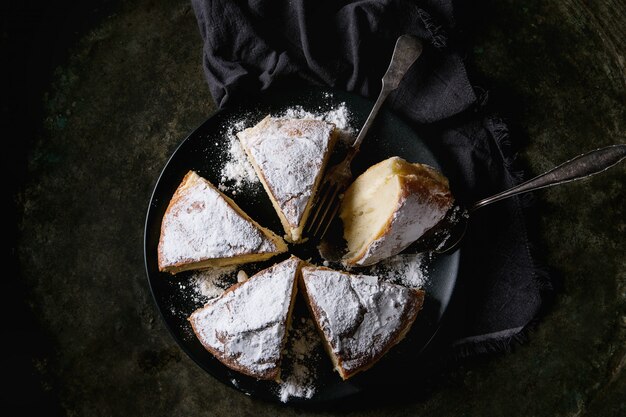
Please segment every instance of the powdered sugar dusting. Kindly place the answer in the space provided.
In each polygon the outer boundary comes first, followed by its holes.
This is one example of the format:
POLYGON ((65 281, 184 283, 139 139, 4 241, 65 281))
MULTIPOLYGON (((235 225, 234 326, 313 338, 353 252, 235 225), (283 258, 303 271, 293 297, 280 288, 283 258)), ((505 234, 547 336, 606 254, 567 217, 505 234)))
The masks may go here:
POLYGON ((284 118, 301 119, 307 119, 322 120, 334 124, 338 129, 352 131, 352 127, 350 125, 351 116, 345 102, 344 102, 335 107, 325 111, 320 109, 319 111, 315 112, 307 111, 301 106, 289 108, 278 114, 274 117, 284 118))
POLYGON ((175 266, 182 263, 200 262, 209 259, 228 258, 246 254, 274 252, 279 248, 257 227, 238 213, 212 185, 192 171, 175 192, 162 223, 161 238, 159 244, 159 267, 175 266))
POLYGON ((412 322, 421 306, 414 291, 403 286, 392 284, 374 276, 360 275, 352 275, 342 272, 318 268, 304 267, 302 271, 308 296, 321 312, 318 318, 319 324, 334 354, 341 358, 343 362, 342 367, 348 371, 355 370, 374 359, 394 343, 394 338, 401 333, 405 325, 412 322))
POLYGON ((193 301, 196 303, 205 303, 211 299, 218 297, 229 287, 234 283, 233 276, 238 267, 236 264, 235 266, 208 268, 203 270, 195 271, 191 274, 189 280, 192 286, 193 294, 193 301))
MULTIPOLYGON (((254 160, 265 180, 266 185, 277 203, 290 226, 294 228, 298 227, 311 196, 314 185, 321 172, 322 167, 325 156, 330 150, 330 139, 334 128, 332 124, 318 120, 300 119, 288 119, 272 118, 268 116, 257 125, 238 133, 238 137, 254 160)), ((296 241, 300 236, 291 236, 296 241)))
POLYGON ((333 108, 325 110, 321 108, 316 111, 306 111, 302 106, 297 106, 287 109, 283 112, 274 116, 276 117, 283 118, 306 119, 321 120, 335 125, 338 131, 338 143, 344 146, 350 145, 355 140, 355 132, 354 128, 351 124, 352 117, 345 102, 343 102, 333 108))
POLYGON ((299 320, 294 320, 287 340, 285 352, 285 364, 282 374, 282 381, 279 385, 278 396, 282 402, 286 402, 291 398, 311 398, 314 394, 316 390, 317 369, 316 362, 319 359, 320 353, 321 342, 313 321, 307 318, 302 318, 299 320))
MULTIPOLYGON (((439 223, 446 215, 453 202, 447 183, 424 175, 418 175, 406 176, 407 182, 412 181, 421 187, 422 192, 410 192, 398 194, 398 199, 395 210, 386 228, 386 232, 376 239, 365 243, 365 251, 360 246, 345 256, 346 264, 355 264, 363 266, 373 265, 381 261, 401 252, 418 239, 427 231, 439 223)), ((409 165, 406 161, 398 157, 392 157, 370 168, 372 173, 381 167, 399 163, 409 165)), ((369 180, 365 174, 355 179, 355 184, 369 180)), ((342 209, 339 217, 350 216, 350 211, 342 209)), ((428 167, 421 166, 421 169, 428 173, 428 167)), ((345 195, 350 195, 352 189, 348 189, 345 195)), ((412 185, 404 185, 408 188, 412 185)))
MULTIPOLYGON (((229 122, 225 129, 224 136, 226 143, 226 152, 220 174, 220 181, 218 185, 219 190, 230 192, 235 195, 240 192, 243 188, 252 186, 260 182, 245 153, 236 137, 236 133, 254 125, 250 116, 243 116, 229 122)), ((321 107, 316 111, 307 111, 301 105, 288 108, 271 116, 277 118, 308 119, 324 121, 335 125, 338 131, 338 144, 350 144, 354 139, 354 129, 351 125, 352 116, 346 104, 342 102, 334 107, 326 108, 321 107)), ((329 100, 333 98, 331 93, 324 95, 324 99, 329 100)))
POLYGON ((221 171, 221 178, 219 188, 223 191, 230 191, 235 195, 244 186, 259 183, 259 180, 252 166, 247 159, 245 152, 236 136, 236 132, 240 131, 246 128, 246 120, 242 119, 234 122, 228 127, 225 135, 228 144, 226 160, 221 171))
POLYGON ((428 270, 426 263, 427 259, 427 255, 422 252, 417 254, 405 254, 397 255, 382 261, 372 267, 367 273, 378 276, 389 282, 402 285, 411 288, 423 288, 428 280, 427 274, 428 270))
MULTIPOLYGON (((179 279, 171 281, 171 285, 176 289, 176 296, 172 299, 171 314, 182 320, 186 321, 192 311, 203 306, 210 300, 221 296, 225 290, 237 282, 238 265, 222 267, 215 267, 191 271, 178 275, 179 279)), ((183 330, 184 337, 188 340, 192 340, 196 338, 195 334, 189 326, 185 326, 183 330)))
POLYGON ((420 196, 415 194, 411 194, 403 200, 399 202, 399 207, 394 213, 387 231, 384 235, 370 243, 364 254, 356 263, 359 265, 372 265, 402 251, 414 242, 428 230, 439 222, 445 215, 447 208, 442 208, 432 204, 420 196), (419 212, 419 217, 414 214, 419 212))
POLYGON ((278 367, 283 339, 286 329, 286 317, 289 310, 296 269, 299 263, 298 258, 291 258, 259 273, 231 291, 227 291, 219 298, 210 301, 202 308, 194 312, 189 318, 200 342, 217 356, 232 362, 254 374, 269 372, 278 367))

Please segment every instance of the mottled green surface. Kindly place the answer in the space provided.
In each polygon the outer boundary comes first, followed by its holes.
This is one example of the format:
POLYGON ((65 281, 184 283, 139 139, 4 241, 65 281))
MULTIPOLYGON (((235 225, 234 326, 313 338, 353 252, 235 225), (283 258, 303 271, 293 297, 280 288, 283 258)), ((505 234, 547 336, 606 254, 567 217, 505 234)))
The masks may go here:
MULTIPOLYGON (((43 100, 46 118, 28 154, 27 179, 18 197, 18 255, 27 301, 51 348, 35 358, 36 377, 64 414, 80 416, 158 415, 249 416, 337 414, 290 408, 258 401, 219 383, 192 362, 169 335, 150 296, 143 265, 143 224, 150 194, 160 170, 179 142, 215 110, 201 70, 201 40, 188 1, 139 0, 126 3, 89 30, 69 52, 69 59, 58 68, 43 100)), ((353 411, 347 415, 502 416, 626 416, 626 189, 626 163, 598 177, 537 193, 541 211, 541 240, 546 261, 564 282, 555 302, 526 344, 511 354, 471 362, 445 376, 429 397, 406 404, 353 411)), ((531 172, 538 173, 584 151, 617 142, 626 142, 625 2, 611 1, 596 5, 574 0, 482 3, 479 10, 488 12, 471 33, 472 51, 468 63, 471 77, 492 92, 491 101, 513 120, 514 133, 528 140, 521 156, 531 172)))

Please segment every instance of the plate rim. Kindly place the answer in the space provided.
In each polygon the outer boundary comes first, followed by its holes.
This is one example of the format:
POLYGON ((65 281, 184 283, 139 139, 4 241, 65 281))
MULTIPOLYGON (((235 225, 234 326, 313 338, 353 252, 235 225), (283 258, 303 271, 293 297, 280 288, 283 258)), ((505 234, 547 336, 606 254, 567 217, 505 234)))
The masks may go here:
MULTIPOLYGON (((198 131, 222 114, 236 109, 245 103, 237 102, 217 109, 188 133, 176 146, 169 156, 161 169, 157 178, 153 185, 145 215, 143 245, 144 267, 152 299, 167 330, 176 343, 193 362, 213 378, 221 383, 238 392, 270 403, 303 407, 318 407, 352 399, 364 395, 363 391, 352 393, 340 398, 322 399, 315 400, 290 396, 285 403, 278 396, 265 393, 251 393, 244 390, 236 384, 227 382, 224 378, 218 376, 181 340, 160 304, 153 284, 149 262, 148 246, 150 222, 154 215, 154 201, 160 185, 166 172, 177 155, 189 140, 196 135, 198 131)), ((445 308, 438 321, 432 334, 416 354, 419 356, 432 347, 432 342, 437 339, 441 332, 444 322, 448 320, 451 313, 450 305, 457 296, 462 255, 463 251, 461 247, 449 255, 454 257, 454 280, 448 301, 445 308)), ((369 101, 373 104, 374 100, 352 92, 321 86, 301 85, 297 88, 305 93, 317 92, 330 93, 339 93, 352 96, 361 100, 369 101)), ((383 110, 402 120, 414 132, 415 128, 408 119, 392 109, 388 108, 383 110)), ((276 93, 285 87, 280 86, 263 91, 257 96, 251 96, 256 102, 261 97, 276 93)), ((427 146, 429 152, 434 153, 431 147, 427 146)), ((438 163, 440 159, 435 157, 438 163)), ((224 371, 230 372, 229 368, 224 371)))

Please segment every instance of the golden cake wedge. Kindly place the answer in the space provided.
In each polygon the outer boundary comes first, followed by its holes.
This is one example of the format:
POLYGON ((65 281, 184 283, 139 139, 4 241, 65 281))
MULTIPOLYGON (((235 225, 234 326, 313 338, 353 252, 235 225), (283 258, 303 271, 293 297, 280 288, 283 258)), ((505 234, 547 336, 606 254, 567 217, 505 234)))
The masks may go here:
POLYGON ((345 380, 373 366, 395 345, 403 339, 412 326, 424 302, 424 291, 390 283, 373 276, 355 275, 322 267, 304 266, 301 271, 300 288, 306 299, 307 304, 325 344, 326 350, 341 378, 345 380))
POLYGON ((256 274, 248 279, 229 288, 218 298, 211 300, 203 307, 193 312, 188 319, 200 343, 219 360, 231 369, 255 378, 265 380, 280 380, 280 366, 281 354, 289 327, 295 298, 297 291, 297 277, 300 268, 301 260, 293 256, 288 259, 256 274))
POLYGON ((267 193, 282 223, 288 241, 296 243, 303 239, 303 229, 309 214, 327 162, 337 139, 337 132, 334 124, 319 120, 303 119, 273 118, 268 116, 254 126, 236 134, 267 193))
POLYGON ((228 197, 221 192, 208 181, 193 171, 188 171, 170 201, 162 220, 158 250, 158 269, 173 274, 187 270, 229 265, 266 260, 288 249, 284 241, 270 230, 261 226, 253 220, 228 197))
POLYGON ((343 259, 345 266, 368 266, 401 252, 444 218, 448 210, 452 207, 454 200, 449 188, 448 181, 442 174, 430 166, 417 163, 410 163, 399 157, 392 157, 372 166, 356 178, 346 191, 341 203, 339 214, 343 224, 343 235, 346 241, 348 252, 343 259))

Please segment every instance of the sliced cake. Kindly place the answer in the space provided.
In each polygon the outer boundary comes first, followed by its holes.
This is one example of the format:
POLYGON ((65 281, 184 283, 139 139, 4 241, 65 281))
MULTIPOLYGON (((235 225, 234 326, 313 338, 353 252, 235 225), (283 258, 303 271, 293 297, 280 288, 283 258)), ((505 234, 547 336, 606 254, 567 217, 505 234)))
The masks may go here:
POLYGON ((348 252, 343 261, 346 266, 364 266, 371 265, 401 252, 444 218, 454 201, 446 178, 432 167, 417 163, 410 163, 398 157, 392 157, 370 167, 353 182, 346 191, 342 200, 339 214, 343 224, 343 234, 347 244, 348 252))
POLYGON ((393 346, 402 340, 411 327, 423 304, 424 298, 424 291, 389 283, 374 276, 356 275, 320 267, 304 266, 301 271, 300 286, 310 310, 325 343, 326 350, 331 358, 335 368, 344 380, 371 367, 393 346))
POLYGON ((280 367, 281 353, 289 326, 297 288, 296 281, 301 261, 294 256, 258 273, 242 283, 236 284, 229 288, 218 298, 210 301, 203 307, 192 313, 189 320, 198 339, 204 347, 229 368, 258 379, 279 381, 280 377, 280 367))
POLYGON ((259 225, 246 214, 228 197, 222 193, 209 182, 191 170, 185 176, 170 201, 162 220, 158 252, 158 270, 169 272, 174 274, 184 270, 197 269, 213 266, 221 266, 266 260, 279 253, 285 252, 287 247, 284 241, 270 230, 259 225))
POLYGON ((336 141, 337 133, 334 124, 319 120, 307 119, 284 119, 267 116, 255 126, 236 133, 258 176, 270 198, 285 230, 287 240, 293 242, 301 242, 303 228, 310 212, 324 169, 336 141))

